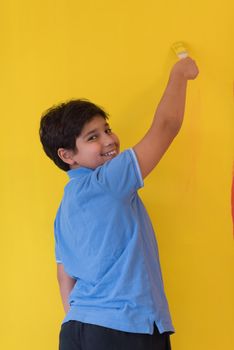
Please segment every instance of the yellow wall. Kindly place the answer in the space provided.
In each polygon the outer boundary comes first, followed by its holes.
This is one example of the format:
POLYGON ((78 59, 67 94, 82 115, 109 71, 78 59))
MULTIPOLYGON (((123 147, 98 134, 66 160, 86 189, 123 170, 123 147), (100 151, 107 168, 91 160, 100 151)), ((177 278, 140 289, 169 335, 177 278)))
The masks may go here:
POLYGON ((158 166, 146 180, 141 195, 151 216, 156 230, 165 285, 176 333, 171 339, 174 350, 185 350, 230 349, 234 347, 234 312, 233 243, 231 213, 231 184, 233 153, 233 100, 234 52, 233 43, 234 31, 233 20, 234 6, 232 0, 218 1, 201 1, 172 0, 160 1, 140 0, 118 1, 102 0, 90 1, 61 0, 53 1, 6 0, 1 2, 1 53, 0 57, 1 83, 1 170, 0 175, 1 233, 0 237, 1 295, 1 328, 0 349, 48 350, 57 349, 59 329, 63 314, 56 278, 56 267, 54 258, 53 221, 67 178, 43 153, 38 139, 38 129, 41 112, 55 103, 71 98, 85 97, 103 106, 111 115, 111 125, 122 141, 122 149, 134 145, 146 132, 167 82, 170 69, 177 59, 169 47, 176 41, 184 41, 201 72, 196 81, 189 81, 184 124, 179 134, 158 166))

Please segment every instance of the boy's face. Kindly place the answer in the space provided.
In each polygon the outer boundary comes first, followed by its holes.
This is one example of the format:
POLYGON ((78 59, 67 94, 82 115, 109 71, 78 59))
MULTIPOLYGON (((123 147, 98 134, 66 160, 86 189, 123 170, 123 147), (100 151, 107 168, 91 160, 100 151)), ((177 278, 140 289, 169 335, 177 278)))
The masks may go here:
POLYGON ((108 123, 102 116, 97 115, 90 121, 85 124, 80 135, 76 140, 76 145, 77 151, 73 152, 72 159, 74 164, 70 164, 70 168, 72 169, 80 167, 86 167, 95 169, 97 167, 103 164, 108 160, 112 159, 119 153, 120 143, 118 137, 112 132, 108 123))

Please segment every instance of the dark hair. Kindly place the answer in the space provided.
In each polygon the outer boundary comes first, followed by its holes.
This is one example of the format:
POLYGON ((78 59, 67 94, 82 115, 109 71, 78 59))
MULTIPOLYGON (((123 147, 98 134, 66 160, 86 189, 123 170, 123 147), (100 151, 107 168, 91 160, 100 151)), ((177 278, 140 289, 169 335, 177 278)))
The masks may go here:
POLYGON ((70 166, 66 163, 58 156, 57 152, 59 148, 63 148, 67 149, 76 150, 76 138, 80 135, 84 125, 94 117, 98 115, 102 116, 104 119, 108 119, 108 114, 103 109, 86 99, 76 99, 53 106, 44 112, 41 118, 39 134, 40 134, 40 139, 44 150, 48 157, 51 158, 58 167, 65 171, 70 170, 70 166))

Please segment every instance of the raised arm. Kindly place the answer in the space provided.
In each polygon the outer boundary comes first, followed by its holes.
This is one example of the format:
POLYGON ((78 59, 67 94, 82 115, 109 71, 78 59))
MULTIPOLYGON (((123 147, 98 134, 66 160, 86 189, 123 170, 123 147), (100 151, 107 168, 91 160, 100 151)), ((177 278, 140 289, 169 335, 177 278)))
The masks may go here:
POLYGON ((64 309, 65 313, 67 313, 69 309, 69 305, 68 302, 69 295, 74 286, 76 282, 76 280, 72 278, 65 272, 63 264, 58 263, 57 266, 57 277, 59 285, 60 291, 61 296, 64 309))
POLYGON ((177 62, 173 67, 170 74, 169 80, 164 93, 160 101, 155 113, 152 125, 141 141, 133 147, 137 157, 143 178, 145 178, 154 168, 160 160, 178 133, 182 125, 185 107, 186 96, 187 80, 191 79, 195 79, 199 72, 195 62, 195 61, 188 57, 177 62))

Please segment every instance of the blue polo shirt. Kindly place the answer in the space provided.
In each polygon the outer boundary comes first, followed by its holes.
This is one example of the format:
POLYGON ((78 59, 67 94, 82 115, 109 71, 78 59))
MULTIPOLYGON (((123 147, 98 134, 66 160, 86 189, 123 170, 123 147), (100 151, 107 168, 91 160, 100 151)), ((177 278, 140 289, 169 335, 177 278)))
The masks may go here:
POLYGON ((55 219, 55 247, 56 261, 63 264, 67 274, 77 280, 70 294, 69 299, 70 308, 63 321, 76 320, 128 332, 153 334, 155 321, 160 333, 174 331, 164 290, 157 245, 152 225, 143 203, 138 195, 137 190, 143 186, 143 180, 135 152, 130 148, 95 169, 82 167, 68 171, 70 180, 65 187, 63 197, 55 219))

